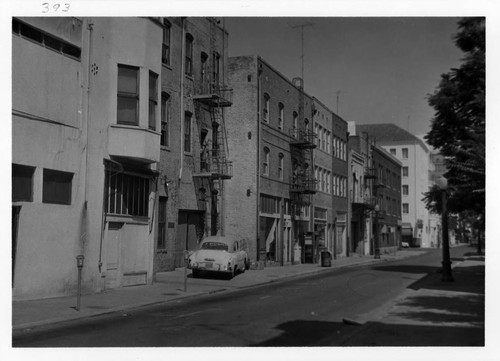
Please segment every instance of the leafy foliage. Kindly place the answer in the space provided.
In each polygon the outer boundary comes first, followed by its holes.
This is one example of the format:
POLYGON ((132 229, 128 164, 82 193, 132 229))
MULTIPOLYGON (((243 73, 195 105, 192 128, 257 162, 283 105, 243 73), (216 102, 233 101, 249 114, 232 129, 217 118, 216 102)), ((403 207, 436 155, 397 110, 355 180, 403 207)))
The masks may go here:
MULTIPOLYGON (((458 22, 459 31, 455 37, 455 43, 465 54, 460 67, 442 75, 439 85, 433 94, 429 95, 428 102, 435 110, 430 132, 425 137, 428 143, 440 151, 445 157, 448 171, 445 175, 452 193, 448 204, 450 211, 457 213, 468 209, 483 215, 485 204, 485 176, 486 172, 485 149, 485 18, 465 18, 458 22)), ((426 196, 427 200, 431 199, 430 191, 426 196)))

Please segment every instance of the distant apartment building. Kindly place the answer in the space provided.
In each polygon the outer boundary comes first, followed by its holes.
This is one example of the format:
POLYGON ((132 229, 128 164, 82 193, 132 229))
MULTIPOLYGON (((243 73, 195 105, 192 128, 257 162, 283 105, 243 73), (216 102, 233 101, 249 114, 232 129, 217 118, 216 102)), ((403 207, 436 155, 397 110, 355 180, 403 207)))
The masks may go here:
POLYGON ((231 176, 231 165, 227 157, 224 110, 231 104, 224 86, 227 46, 227 34, 213 18, 85 18, 14 18, 12 25, 12 185, 12 213, 13 299, 31 299, 75 294, 77 285, 77 256, 84 256, 83 277, 83 293, 97 292, 117 287, 151 283, 155 272, 183 266, 184 252, 195 248, 202 236, 224 232, 224 184, 231 176))
POLYGON ((362 125, 356 125, 356 130, 357 134, 367 133, 371 137, 375 139, 376 145, 381 147, 402 162, 401 181, 401 185, 402 237, 402 241, 407 242, 412 246, 431 247, 433 243, 430 220, 430 212, 427 210, 423 201, 424 193, 428 191, 431 184, 429 179, 430 163, 430 154, 429 149, 421 139, 394 124, 366 124, 362 125))
MULTIPOLYGON (((304 262, 318 262, 319 249, 334 248, 336 215, 333 211, 332 193, 335 189, 333 181, 335 174, 345 177, 347 173, 347 161, 342 160, 345 170, 333 170, 332 153, 335 149, 334 134, 338 137, 336 150, 341 154, 341 145, 346 143, 346 125, 340 120, 334 121, 332 113, 316 99, 304 93, 302 79, 298 78, 289 80, 261 58, 253 56, 229 57, 229 83, 233 91, 233 105, 227 114, 231 121, 227 123, 229 149, 233 160, 233 180, 227 190, 227 202, 232 209, 227 214, 227 234, 247 240, 251 259, 282 264, 304 262), (333 128, 331 124, 338 124, 339 129, 333 128)), ((341 181, 337 180, 338 199, 341 199, 341 181)))
POLYGON ((155 231, 154 210, 156 195, 157 164, 160 159, 160 91, 162 23, 146 18, 14 18, 12 25, 12 125, 13 299, 30 299, 75 294, 77 285, 77 255, 84 255, 83 292, 95 292, 110 288, 152 282, 155 231))

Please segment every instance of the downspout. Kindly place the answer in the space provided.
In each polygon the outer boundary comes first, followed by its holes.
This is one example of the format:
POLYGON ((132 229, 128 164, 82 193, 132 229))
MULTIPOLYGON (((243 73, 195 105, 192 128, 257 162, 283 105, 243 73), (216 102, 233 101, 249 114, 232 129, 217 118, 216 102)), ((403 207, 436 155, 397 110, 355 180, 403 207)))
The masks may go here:
POLYGON ((91 117, 89 113, 90 109, 90 92, 91 70, 91 64, 92 38, 93 24, 88 22, 87 27, 89 31, 89 39, 87 73, 87 98, 86 121, 86 134, 85 157, 84 200, 84 204, 82 224, 82 230, 80 238, 80 255, 83 255, 85 251, 85 243, 88 236, 88 229, 87 225, 88 219, 88 179, 89 137, 89 133, 91 117))
POLYGON ((181 53, 181 61, 180 84, 180 115, 179 113, 180 121, 180 127, 181 131, 180 142, 180 164, 178 182, 179 182, 178 186, 180 186, 181 179, 183 174, 184 152, 184 131, 185 133, 184 124, 184 94, 185 64, 184 62, 185 58, 185 32, 184 23, 185 17, 181 17, 181 53))
POLYGON ((351 236, 351 218, 352 206, 350 194, 349 189, 349 184, 350 184, 349 180, 351 172, 350 171, 350 166, 351 162, 350 159, 351 155, 349 149, 349 131, 346 134, 346 146, 345 144, 346 149, 347 169, 346 191, 347 193, 347 205, 346 228, 346 256, 349 257, 351 253, 351 242, 350 244, 351 236))
POLYGON ((260 168, 261 146, 261 105, 261 86, 262 66, 259 61, 259 57, 256 57, 257 71, 257 153, 256 176, 257 185, 256 198, 256 222, 257 226, 256 228, 257 240, 256 259, 260 261, 260 229, 260 186, 261 182, 260 175, 260 168))

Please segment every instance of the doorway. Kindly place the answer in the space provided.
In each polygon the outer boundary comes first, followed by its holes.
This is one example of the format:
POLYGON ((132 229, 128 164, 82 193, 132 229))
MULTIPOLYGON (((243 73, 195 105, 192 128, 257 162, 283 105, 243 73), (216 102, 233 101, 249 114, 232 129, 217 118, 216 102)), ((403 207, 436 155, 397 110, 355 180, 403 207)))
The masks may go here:
POLYGON ((204 226, 205 212, 197 210, 179 210, 178 225, 175 243, 174 260, 174 266, 177 268, 184 267, 184 251, 187 250, 192 251, 196 250, 199 243, 202 239, 204 234, 204 226))
POLYGON ((13 206, 12 209, 12 282, 12 287, 14 287, 15 271, 16 260, 17 244, 18 227, 19 223, 19 218, 21 207, 22 206, 13 206))

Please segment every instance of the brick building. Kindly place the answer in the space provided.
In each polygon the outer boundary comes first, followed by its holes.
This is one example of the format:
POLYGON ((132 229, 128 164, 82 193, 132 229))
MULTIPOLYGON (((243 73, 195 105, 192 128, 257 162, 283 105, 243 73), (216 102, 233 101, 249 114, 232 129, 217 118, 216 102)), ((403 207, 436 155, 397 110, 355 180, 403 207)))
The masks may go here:
MULTIPOLYGON (((242 56, 229 59, 229 83, 233 91, 233 105, 228 112, 228 137, 229 147, 233 160, 233 181, 227 191, 227 203, 231 210, 227 215, 227 233, 247 241, 251 260, 258 259, 281 264, 318 261, 319 249, 323 247, 334 247, 334 227, 336 214, 332 207, 333 179, 335 172, 331 154, 334 150, 334 135, 339 134, 338 151, 345 149, 347 125, 342 121, 338 121, 339 130, 331 125, 336 124, 332 113, 316 99, 303 92, 303 81, 299 78, 289 80, 259 57, 242 56)), ((347 163, 345 158, 342 162, 344 169, 337 170, 343 177, 347 177, 347 163)))
POLYGON ((374 139, 365 133, 350 135, 349 144, 351 159, 351 174, 349 184, 350 199, 352 203, 351 220, 351 246, 353 251, 362 254, 375 254, 377 249, 381 253, 387 253, 395 251, 400 247, 401 239, 401 162, 382 148, 377 146, 374 139))
POLYGON ((231 105, 231 94, 226 86, 227 46, 228 35, 216 18, 161 18, 163 28, 161 66, 161 131, 158 198, 158 232, 156 237, 154 267, 155 272, 170 270, 184 265, 184 250, 194 250, 203 236, 224 234, 224 183, 232 177, 231 163, 228 158, 225 123, 227 120, 225 116, 226 108, 231 105))

